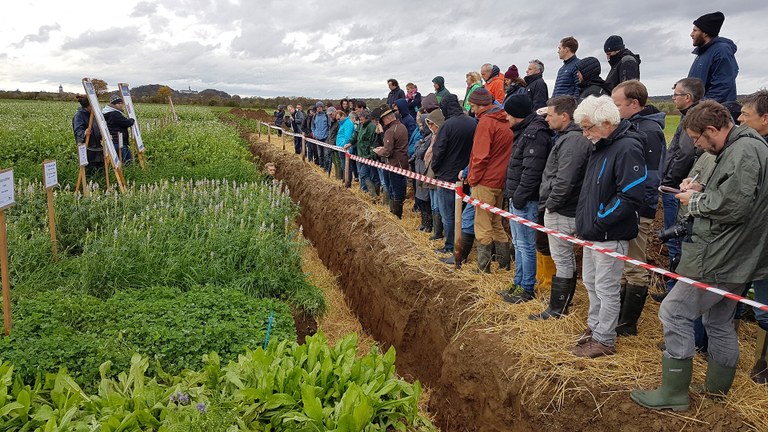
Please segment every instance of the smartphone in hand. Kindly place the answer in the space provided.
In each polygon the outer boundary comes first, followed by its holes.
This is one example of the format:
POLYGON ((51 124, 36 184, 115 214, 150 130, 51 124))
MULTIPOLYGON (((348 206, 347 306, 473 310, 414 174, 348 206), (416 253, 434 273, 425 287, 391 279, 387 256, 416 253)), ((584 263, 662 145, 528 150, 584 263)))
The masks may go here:
POLYGON ((663 193, 671 194, 676 195, 684 192, 679 189, 674 188, 662 185, 658 187, 658 190, 662 193, 663 193))

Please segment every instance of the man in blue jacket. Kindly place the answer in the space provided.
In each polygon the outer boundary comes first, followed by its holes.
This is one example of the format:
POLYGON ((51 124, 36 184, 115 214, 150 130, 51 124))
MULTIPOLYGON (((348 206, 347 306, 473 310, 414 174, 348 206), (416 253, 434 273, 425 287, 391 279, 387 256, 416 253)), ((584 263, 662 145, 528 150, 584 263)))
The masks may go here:
MULTIPOLYGON (((314 139, 324 142, 327 140, 330 126, 330 120, 324 110, 325 107, 323 101, 318 101, 315 105, 316 109, 316 113, 312 121, 311 129, 314 139)), ((314 145, 317 149, 315 156, 315 163, 320 166, 325 167, 325 148, 314 145)))
MULTIPOLYGON (((643 155, 642 137, 628 120, 621 120, 619 110, 609 96, 589 96, 579 105, 574 114, 574 119, 581 127, 584 134, 593 144, 593 151, 588 161, 576 213, 576 231, 580 237, 601 248, 606 248, 627 255, 629 241, 638 235, 638 208, 643 204, 644 190, 643 184, 648 176, 643 155)), ((620 280, 624 267, 623 261, 585 247, 583 251, 582 277, 589 297, 588 327, 578 338, 573 354, 579 357, 593 358, 615 353, 616 328, 620 312, 620 280)))
POLYGON ((576 64, 579 62, 579 58, 575 55, 578 48, 578 41, 574 38, 569 36, 561 40, 558 47, 558 56, 563 62, 563 66, 559 69, 552 95, 552 97, 563 95, 572 96, 578 98, 580 94, 579 81, 577 74, 576 64))
POLYGON ((725 18, 723 13, 719 11, 703 15, 693 22, 694 26, 690 35, 693 40, 693 44, 695 48, 692 52, 696 57, 689 71, 688 77, 695 77, 701 79, 704 84, 705 90, 704 99, 712 99, 721 103, 736 101, 737 93, 735 81, 739 71, 738 64, 735 58, 737 47, 733 41, 727 38, 719 37, 719 33, 725 18))

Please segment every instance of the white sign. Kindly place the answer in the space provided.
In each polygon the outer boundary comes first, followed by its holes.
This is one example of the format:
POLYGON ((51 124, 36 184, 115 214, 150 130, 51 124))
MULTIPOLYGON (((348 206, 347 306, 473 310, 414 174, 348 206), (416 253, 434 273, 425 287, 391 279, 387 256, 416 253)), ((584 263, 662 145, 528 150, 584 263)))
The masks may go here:
POLYGON ((58 185, 57 170, 56 161, 55 160, 51 161, 46 161, 43 163, 44 179, 44 184, 45 188, 51 188, 58 185))
POLYGON ((1 211, 15 204, 14 189, 14 178, 12 170, 0 170, 0 211, 1 211))
POLYGON ((113 143, 104 117, 93 85, 89 78, 84 78, 82 81, 86 93, 94 116, 98 125, 108 153, 111 160, 115 168, 121 168, 120 160, 113 143))
POLYGON ((134 123, 131 128, 133 133, 134 138, 137 144, 138 152, 144 152, 145 148, 141 135, 139 124, 132 101, 129 88, 127 83, 119 83, 118 86, 126 108, 129 118, 134 119, 134 123))
POLYGON ((85 144, 80 144, 78 147, 79 164, 80 166, 84 166, 88 165, 87 150, 87 148, 85 144))

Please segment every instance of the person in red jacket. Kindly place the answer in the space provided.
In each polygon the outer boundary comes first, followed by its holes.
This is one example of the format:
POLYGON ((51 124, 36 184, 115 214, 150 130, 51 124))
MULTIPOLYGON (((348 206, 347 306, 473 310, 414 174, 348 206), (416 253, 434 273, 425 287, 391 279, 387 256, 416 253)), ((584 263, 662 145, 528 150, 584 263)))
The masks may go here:
MULTIPOLYGON (((468 99, 471 109, 479 120, 475 131, 469 166, 467 180, 472 188, 472 197, 499 208, 503 208, 503 190, 506 178, 506 168, 512 149, 513 133, 507 120, 506 112, 498 105, 493 104, 494 98, 486 88, 479 88, 472 93, 468 99)), ((484 211, 476 211, 475 216, 475 236, 478 254, 478 271, 490 273, 492 246, 495 244, 497 254, 501 257, 509 257, 509 239, 502 225, 501 216, 484 211)), ((508 267, 509 263, 500 263, 501 268, 508 267)))
POLYGON ((500 70, 498 66, 487 63, 481 67, 481 74, 485 82, 485 88, 490 92, 492 96, 499 104, 503 104, 505 98, 504 81, 503 77, 500 73, 500 70))

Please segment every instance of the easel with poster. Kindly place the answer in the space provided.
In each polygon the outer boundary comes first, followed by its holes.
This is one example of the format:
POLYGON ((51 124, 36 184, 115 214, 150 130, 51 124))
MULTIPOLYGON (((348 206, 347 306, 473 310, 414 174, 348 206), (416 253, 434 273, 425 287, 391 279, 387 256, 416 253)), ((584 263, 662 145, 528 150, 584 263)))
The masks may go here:
POLYGON ((129 118, 133 119, 134 123, 131 128, 134 140, 136 144, 136 149, 137 157, 142 168, 145 168, 145 156, 144 154, 145 148, 141 134, 140 127, 132 101, 129 87, 127 83, 119 83, 118 86, 119 92, 124 102, 129 118))
POLYGON ((12 324, 11 317, 11 300, 10 291, 9 264, 7 248, 7 234, 5 210, 15 204, 14 189, 14 179, 12 170, 8 169, 4 170, 0 170, 0 269, 2 285, 2 298, 4 325, 4 335, 9 336, 12 324))
POLYGON ((122 172, 122 164, 113 143, 104 117, 101 111, 96 92, 89 78, 83 78, 82 82, 91 107, 91 113, 95 118, 102 136, 102 144, 104 148, 105 156, 105 172, 108 189, 110 187, 109 180, 109 170, 111 165, 114 172, 119 187, 122 192, 126 190, 124 178, 122 172))

